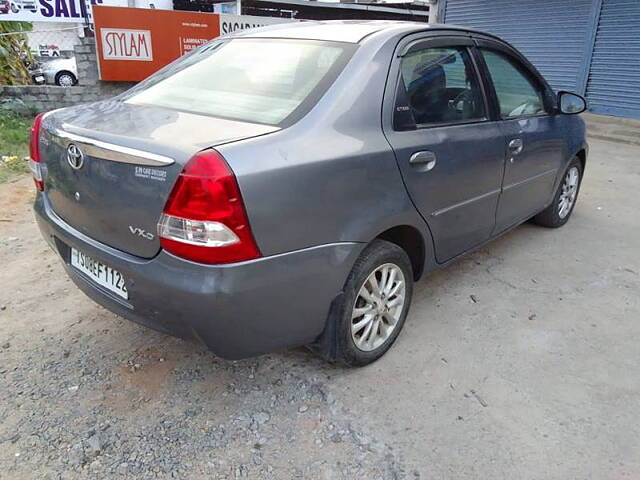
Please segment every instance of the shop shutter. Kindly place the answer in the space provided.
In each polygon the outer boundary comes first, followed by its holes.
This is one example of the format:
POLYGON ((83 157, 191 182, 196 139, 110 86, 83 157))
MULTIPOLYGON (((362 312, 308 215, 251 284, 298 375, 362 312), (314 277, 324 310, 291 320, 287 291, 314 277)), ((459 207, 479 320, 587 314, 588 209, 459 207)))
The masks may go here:
POLYGON ((587 98, 591 112, 640 118, 640 0, 602 0, 602 4, 592 57, 587 86, 587 98))
MULTIPOLYGON (((445 0, 444 19, 445 23, 465 26, 497 35, 515 46, 536 66, 555 90, 579 91, 584 84, 583 79, 584 60, 588 46, 585 41, 591 28, 592 0, 574 0, 570 1, 548 0, 445 0)), ((628 0, 630 4, 640 0, 628 0)))

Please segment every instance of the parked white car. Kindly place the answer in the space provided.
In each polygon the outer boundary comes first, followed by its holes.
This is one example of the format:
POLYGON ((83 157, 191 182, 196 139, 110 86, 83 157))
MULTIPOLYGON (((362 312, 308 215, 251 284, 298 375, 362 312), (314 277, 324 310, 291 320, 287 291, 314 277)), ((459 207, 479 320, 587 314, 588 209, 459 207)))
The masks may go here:
POLYGON ((54 84, 59 86, 68 87, 75 85, 77 83, 78 79, 77 67, 75 57, 70 58, 59 58, 42 63, 42 68, 47 84, 54 84))

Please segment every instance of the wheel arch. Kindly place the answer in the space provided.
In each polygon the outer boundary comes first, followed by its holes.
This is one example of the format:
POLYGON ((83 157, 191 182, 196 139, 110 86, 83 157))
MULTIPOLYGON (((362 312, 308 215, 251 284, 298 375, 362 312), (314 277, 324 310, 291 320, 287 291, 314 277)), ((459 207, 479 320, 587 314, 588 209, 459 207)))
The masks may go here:
POLYGON ((414 280, 420 279, 424 271, 426 256, 425 240, 421 232, 415 227, 408 225, 399 225, 388 229, 376 236, 376 239, 381 239, 397 245, 407 253, 412 265, 414 280))
POLYGON ((583 174, 585 170, 586 166, 587 152, 586 147, 582 147, 576 154, 575 156, 580 160, 583 174))

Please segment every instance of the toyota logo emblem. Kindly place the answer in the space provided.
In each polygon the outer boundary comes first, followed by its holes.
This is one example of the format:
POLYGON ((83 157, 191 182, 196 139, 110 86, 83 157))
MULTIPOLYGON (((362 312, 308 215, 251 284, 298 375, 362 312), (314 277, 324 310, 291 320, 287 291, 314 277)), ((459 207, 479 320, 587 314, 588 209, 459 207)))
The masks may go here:
POLYGON ((67 160, 69 164, 73 169, 78 170, 83 167, 84 159, 84 154, 76 144, 70 143, 67 147, 67 160))

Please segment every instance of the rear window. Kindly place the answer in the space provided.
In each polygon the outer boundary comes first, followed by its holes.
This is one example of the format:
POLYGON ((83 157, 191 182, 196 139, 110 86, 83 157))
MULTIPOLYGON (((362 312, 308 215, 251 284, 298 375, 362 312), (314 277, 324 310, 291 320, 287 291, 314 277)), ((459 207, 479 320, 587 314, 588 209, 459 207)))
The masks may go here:
POLYGON ((305 40, 257 39, 252 38, 221 41, 210 44, 172 64, 130 91, 125 97, 127 103, 154 105, 180 110, 243 121, 273 125, 288 123, 305 113, 312 107, 337 76, 349 59, 355 47, 351 44, 305 40))

